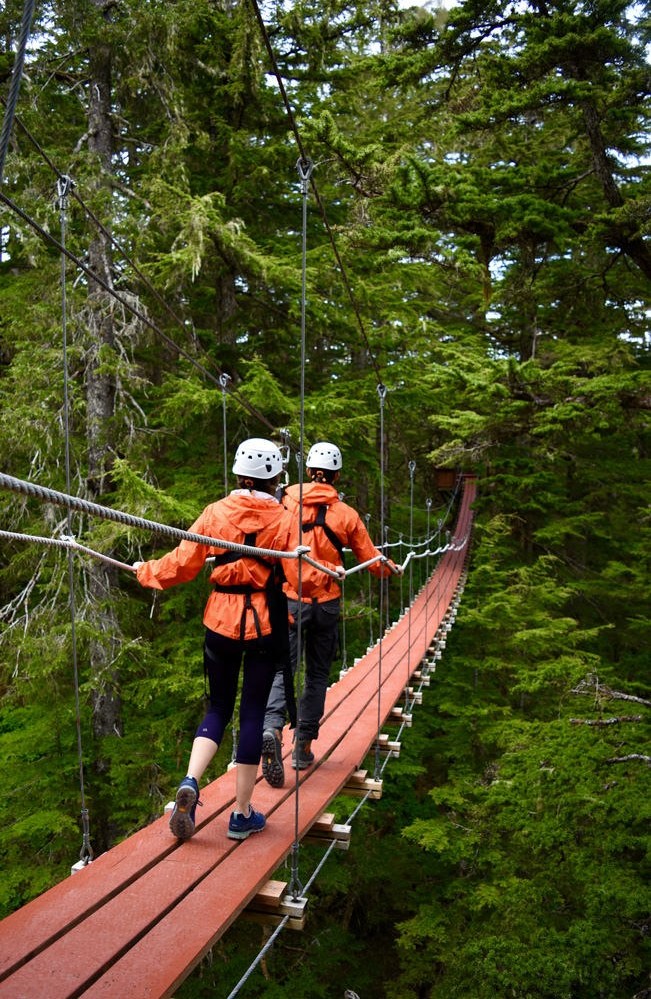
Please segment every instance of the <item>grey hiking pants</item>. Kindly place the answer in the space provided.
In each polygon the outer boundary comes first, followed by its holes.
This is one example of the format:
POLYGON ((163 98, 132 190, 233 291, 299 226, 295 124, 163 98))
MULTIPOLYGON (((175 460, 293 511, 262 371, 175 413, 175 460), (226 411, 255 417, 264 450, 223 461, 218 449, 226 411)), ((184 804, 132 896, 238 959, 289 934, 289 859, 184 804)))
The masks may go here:
MULTIPOLYGON (((298 738, 310 740, 318 737, 319 726, 323 713, 326 694, 330 679, 330 668, 337 652, 338 642, 338 625, 340 614, 340 598, 320 603, 303 601, 301 610, 302 648, 306 663, 304 688, 298 703, 298 738)), ((287 719, 284 681, 282 671, 275 675, 267 705, 264 722, 264 729, 283 729, 287 719)), ((296 674, 298 638, 298 601, 288 600, 288 610, 293 619, 289 634, 292 674, 296 674)))

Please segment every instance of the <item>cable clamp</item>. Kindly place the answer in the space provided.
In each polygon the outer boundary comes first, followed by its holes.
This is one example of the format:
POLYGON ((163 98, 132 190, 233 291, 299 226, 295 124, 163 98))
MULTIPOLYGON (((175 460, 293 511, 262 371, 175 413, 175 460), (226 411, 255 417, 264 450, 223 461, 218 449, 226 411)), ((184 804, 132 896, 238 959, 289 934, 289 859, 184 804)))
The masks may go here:
POLYGON ((60 175, 57 181, 57 188, 58 206, 61 211, 65 210, 67 206, 67 198, 69 193, 75 186, 74 182, 70 176, 66 175, 60 175))
POLYGON ((307 189, 307 185, 311 177, 314 168, 314 164, 310 157, 301 157, 297 160, 296 167, 303 186, 303 192, 306 193, 307 189))
POLYGON ((94 859, 94 852, 90 843, 89 816, 88 809, 83 806, 81 813, 83 832, 83 841, 79 856, 81 861, 85 864, 87 864, 94 859))

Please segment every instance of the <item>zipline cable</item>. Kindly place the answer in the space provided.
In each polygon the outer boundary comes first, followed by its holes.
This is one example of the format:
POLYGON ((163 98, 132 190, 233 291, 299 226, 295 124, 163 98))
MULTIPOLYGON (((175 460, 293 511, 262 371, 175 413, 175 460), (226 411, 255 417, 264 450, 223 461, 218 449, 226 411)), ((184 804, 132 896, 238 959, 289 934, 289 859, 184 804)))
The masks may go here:
POLYGON ((2 127, 0 131, 0 186, 2 186, 5 160, 9 145, 12 129, 22 78, 28 40, 35 8, 35 0, 25 0, 24 4, 17 50, 13 68, 9 94, 6 104, 2 127))
MULTIPOLYGON (((86 805, 81 724, 79 676, 76 631, 76 613, 74 563, 74 555, 72 547, 68 547, 67 555, 69 592, 69 607, 71 630, 71 647, 73 671, 75 712, 81 808, 82 832, 82 845, 79 856, 84 866, 93 860, 93 852, 90 841, 89 811, 86 805)), ((65 455, 65 477, 67 494, 71 493, 70 425, 69 417, 70 409, 68 367, 67 316, 66 275, 66 256, 62 252, 61 259, 62 349, 63 383, 63 412, 65 455)), ((66 241, 67 201, 71 185, 70 178, 64 177, 57 182, 58 203, 60 215, 61 244, 64 248, 66 241)), ((68 536, 72 537, 72 511, 68 506, 66 516, 68 536)))

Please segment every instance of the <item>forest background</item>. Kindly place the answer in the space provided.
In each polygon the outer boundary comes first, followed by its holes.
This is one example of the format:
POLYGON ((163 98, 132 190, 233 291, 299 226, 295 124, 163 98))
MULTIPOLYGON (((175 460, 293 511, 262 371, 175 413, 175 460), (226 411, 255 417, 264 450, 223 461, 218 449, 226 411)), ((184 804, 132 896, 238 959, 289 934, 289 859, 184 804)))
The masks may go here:
MULTIPOLYGON (((438 532, 448 497, 437 490, 435 468, 443 466, 479 475, 470 577, 442 665, 387 775, 383 799, 361 813, 350 851, 322 869, 304 934, 281 940, 247 985, 247 995, 334 997, 351 987, 362 997, 649 998, 649 939, 648 557, 649 280, 651 276, 649 149, 649 4, 615 0, 463 3, 450 9, 398 7, 392 0, 253 5, 245 0, 63 0, 38 4, 3 181, 0 223, 0 418, 3 472, 181 528, 224 491, 224 454, 247 435, 299 438, 301 383, 304 376, 305 441, 332 438, 344 452, 343 490, 378 538, 380 481, 378 384, 387 386, 384 466, 389 540, 438 532), (300 366, 302 203, 297 138, 315 166, 308 204, 304 374, 300 366), (63 206, 59 198, 63 176, 73 179, 63 206), (291 101, 288 114, 272 61, 291 101), (62 258, 57 240, 82 264, 62 258)), ((177 784, 201 709, 201 580, 152 600, 127 573, 77 557, 74 578, 82 746, 91 839, 96 854, 157 816, 177 784)), ((0 845, 3 866, 0 911, 8 913, 67 874, 81 847, 79 774, 67 555, 59 549, 3 540, 0 573, 0 845)), ((226 996, 259 946, 259 930, 238 926, 177 994, 226 996)), ((74 534, 82 542, 127 562, 167 550, 160 537, 75 514, 74 534)), ((3 492, 0 497, 3 530, 58 537, 68 528, 62 509, 3 492)), ((359 577, 346 596, 348 656, 369 640, 368 583, 359 577)), ((19 0, 8 0, 0 14, 0 87, 6 100, 22 11, 19 0)), ((405 596, 393 581, 393 610, 405 596)))

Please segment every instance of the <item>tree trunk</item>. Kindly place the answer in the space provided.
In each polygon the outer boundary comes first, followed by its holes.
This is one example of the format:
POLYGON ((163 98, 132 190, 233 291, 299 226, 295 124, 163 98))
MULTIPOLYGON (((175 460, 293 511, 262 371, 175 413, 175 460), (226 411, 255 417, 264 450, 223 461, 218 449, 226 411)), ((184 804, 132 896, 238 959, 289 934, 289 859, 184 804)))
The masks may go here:
MULTIPOLYGON (((89 344, 86 366, 88 473, 87 482, 89 497, 99 502, 108 487, 114 451, 115 380, 111 372, 110 359, 115 347, 115 335, 111 297, 96 281, 89 280, 89 344)), ((119 641, 119 629, 112 598, 116 570, 108 569, 100 563, 92 563, 88 570, 88 588, 93 606, 93 632, 89 647, 92 686, 93 732, 97 740, 120 735, 122 728, 118 672, 113 666, 119 641)), ((90 52, 89 109, 89 150, 99 168, 98 186, 105 185, 110 177, 112 162, 111 83, 111 52, 107 46, 98 46, 90 52)), ((96 800, 100 804, 93 825, 93 840, 97 851, 105 850, 111 845, 112 837, 109 809, 100 803, 106 799, 109 788, 110 757, 106 754, 106 746, 98 745, 95 761, 95 769, 100 778, 96 800)), ((90 269, 107 284, 112 286, 110 242, 103 233, 97 233, 89 246, 90 269)))
MULTIPOLYGON (((605 199, 610 207, 614 209, 622 208, 625 202, 615 179, 602 130, 598 111, 593 102, 585 101, 582 106, 583 116, 591 149, 594 170, 603 190, 605 199)), ((631 223, 616 223, 611 226, 611 235, 616 244, 635 262, 646 277, 651 278, 651 249, 636 231, 636 223, 634 218, 631 223)))

